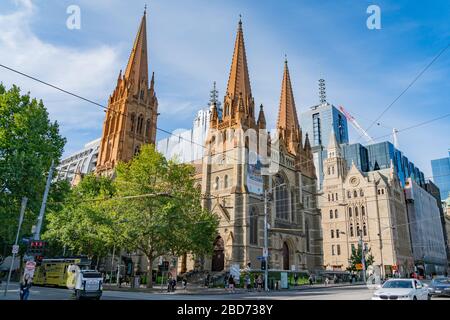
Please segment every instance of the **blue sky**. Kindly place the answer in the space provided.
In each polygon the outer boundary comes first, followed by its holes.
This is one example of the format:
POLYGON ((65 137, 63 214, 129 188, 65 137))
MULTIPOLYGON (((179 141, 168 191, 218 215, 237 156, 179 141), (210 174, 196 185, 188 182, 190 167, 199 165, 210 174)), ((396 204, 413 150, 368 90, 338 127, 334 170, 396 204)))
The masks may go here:
MULTIPOLYGON (((169 130, 190 127, 196 110, 206 106, 212 82, 217 81, 220 97, 225 94, 238 18, 242 14, 252 90, 257 104, 264 103, 269 127, 275 126, 282 77, 284 54, 288 57, 296 102, 299 114, 318 102, 317 79, 326 78, 328 102, 343 106, 366 128, 408 85, 421 70, 448 44, 450 37, 450 13, 448 1, 349 1, 201 0, 151 0, 149 4, 148 28, 150 69, 156 73, 156 88, 160 106, 159 127, 169 130), (381 9, 382 30, 368 30, 366 7, 376 3, 381 9)), ((144 7, 145 0, 34 0, 2 0, 0 6, 0 62, 104 104, 115 85, 119 70, 125 67, 144 7), (66 29, 67 7, 73 3, 81 8, 81 30, 66 29)), ((380 120, 381 126, 375 126, 368 133, 375 138, 390 133, 392 127, 400 129, 450 113, 450 50, 447 50, 418 81, 380 120)), ((32 95, 43 99, 53 120, 60 122, 62 134, 68 138, 66 154, 79 149, 87 142, 100 136, 104 113, 101 109, 0 69, 0 80, 8 86, 14 83, 32 95)), ((431 175, 430 159, 445 157, 450 144, 450 117, 431 124, 399 134, 400 148, 427 176, 431 175)), ((351 130, 351 142, 356 141, 359 135, 351 130)))

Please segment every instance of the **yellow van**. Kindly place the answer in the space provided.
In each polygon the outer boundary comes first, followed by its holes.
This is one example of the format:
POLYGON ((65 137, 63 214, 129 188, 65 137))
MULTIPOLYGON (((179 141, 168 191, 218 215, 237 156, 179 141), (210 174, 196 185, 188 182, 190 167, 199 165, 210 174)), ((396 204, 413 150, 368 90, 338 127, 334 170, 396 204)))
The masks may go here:
POLYGON ((85 262, 82 263, 81 259, 77 258, 73 259, 69 258, 64 258, 60 259, 43 259, 41 265, 36 268, 33 279, 33 284, 39 286, 48 286, 63 287, 73 289, 75 285, 75 277, 76 273, 75 271, 88 268, 88 264, 85 262))

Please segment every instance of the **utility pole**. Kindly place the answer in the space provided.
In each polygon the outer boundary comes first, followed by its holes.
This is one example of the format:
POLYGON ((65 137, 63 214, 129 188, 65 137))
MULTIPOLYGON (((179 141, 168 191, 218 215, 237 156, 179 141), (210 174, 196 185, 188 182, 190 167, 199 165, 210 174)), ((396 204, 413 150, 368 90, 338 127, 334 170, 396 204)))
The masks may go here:
MULTIPOLYGON (((25 197, 22 198, 21 209, 19 219, 18 229, 17 232, 15 241, 14 248, 17 248, 17 245, 21 227, 23 220, 26 207, 28 199, 25 197)), ((12 256, 7 282, 4 293, 4 296, 8 295, 7 294, 12 272, 13 266, 15 260, 16 252, 18 250, 13 249, 12 256)))
POLYGON ((51 184, 52 177, 54 168, 54 161, 52 160, 50 169, 48 174, 46 186, 39 215, 38 217, 38 221, 36 229, 34 236, 34 240, 40 240, 40 234, 42 226, 48 195, 51 184))
POLYGON ((111 263, 110 281, 110 286, 112 283, 113 271, 114 263, 115 253, 116 245, 114 244, 112 256, 111 263))
POLYGON ((268 192, 266 189, 264 192, 264 247, 263 258, 265 262, 265 268, 264 273, 265 271, 264 282, 264 288, 267 293, 268 289, 268 220, 268 192))
POLYGON ((363 280, 365 284, 366 282, 366 274, 365 257, 365 252, 364 248, 363 237, 362 230, 360 230, 359 233, 360 238, 361 252, 362 256, 361 257, 361 261, 363 270, 363 280))

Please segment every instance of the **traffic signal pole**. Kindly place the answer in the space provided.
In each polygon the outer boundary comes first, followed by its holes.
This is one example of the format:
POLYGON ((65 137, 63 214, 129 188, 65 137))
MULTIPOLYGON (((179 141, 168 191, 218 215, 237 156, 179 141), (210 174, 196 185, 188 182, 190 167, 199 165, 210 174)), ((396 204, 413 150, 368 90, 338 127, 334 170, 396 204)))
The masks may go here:
MULTIPOLYGON (((19 236, 22 223, 23 222, 24 214, 26 207, 28 199, 24 196, 22 199, 20 215, 19 219, 19 223, 17 232, 14 246, 17 246, 19 236)), ((7 294, 10 281, 13 267, 15 259, 16 253, 13 249, 11 264, 10 263, 10 267, 8 277, 4 293, 4 296, 8 295, 7 294)))
POLYGON ((264 251, 263 258, 265 262, 265 268, 264 273, 265 271, 264 282, 264 288, 267 293, 268 289, 268 220, 268 198, 268 193, 266 189, 264 192, 264 251))
POLYGON ((34 236, 34 240, 40 240, 40 235, 44 216, 46 205, 47 200, 52 178, 54 167, 54 161, 52 160, 50 169, 48 174, 46 186, 41 206, 36 229, 34 236))

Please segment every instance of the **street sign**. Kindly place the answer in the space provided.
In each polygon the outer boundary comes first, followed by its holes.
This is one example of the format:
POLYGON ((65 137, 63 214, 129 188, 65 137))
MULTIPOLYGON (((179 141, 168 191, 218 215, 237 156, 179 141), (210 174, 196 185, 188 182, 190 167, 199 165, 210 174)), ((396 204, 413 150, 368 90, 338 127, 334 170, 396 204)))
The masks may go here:
POLYGON ((18 254, 19 250, 19 245, 13 245, 12 250, 12 254, 18 254))
POLYGON ((363 266, 360 262, 360 264, 356 264, 355 266, 357 270, 363 270, 363 266))

